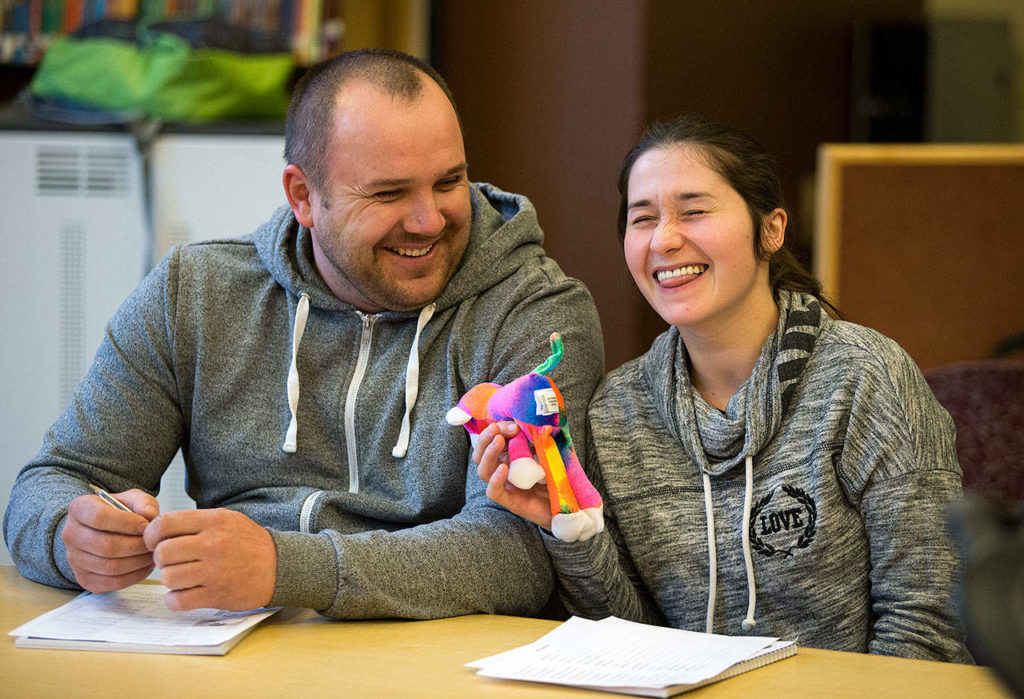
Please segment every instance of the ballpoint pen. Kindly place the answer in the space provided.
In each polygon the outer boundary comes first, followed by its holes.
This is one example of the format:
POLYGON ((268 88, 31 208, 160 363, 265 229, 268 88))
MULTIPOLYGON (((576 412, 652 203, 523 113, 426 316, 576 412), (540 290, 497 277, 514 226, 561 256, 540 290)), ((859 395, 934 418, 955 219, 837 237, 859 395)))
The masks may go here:
POLYGON ((106 491, 103 489, 95 485, 90 483, 89 486, 95 493, 97 495, 108 504, 117 509, 128 512, 133 512, 130 508, 117 500, 106 491))

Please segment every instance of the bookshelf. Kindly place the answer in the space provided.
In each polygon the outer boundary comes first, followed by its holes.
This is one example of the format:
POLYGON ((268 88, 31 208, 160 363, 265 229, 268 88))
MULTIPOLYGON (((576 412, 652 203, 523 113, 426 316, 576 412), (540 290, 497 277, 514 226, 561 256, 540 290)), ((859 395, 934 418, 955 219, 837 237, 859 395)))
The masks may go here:
POLYGON ((72 33, 84 25, 101 20, 139 21, 147 24, 171 20, 218 20, 282 39, 290 48, 299 66, 309 65, 339 52, 344 31, 342 16, 342 0, 24 0, 20 1, 0 0, 0 64, 33 66, 38 63, 50 42, 58 37, 72 33))

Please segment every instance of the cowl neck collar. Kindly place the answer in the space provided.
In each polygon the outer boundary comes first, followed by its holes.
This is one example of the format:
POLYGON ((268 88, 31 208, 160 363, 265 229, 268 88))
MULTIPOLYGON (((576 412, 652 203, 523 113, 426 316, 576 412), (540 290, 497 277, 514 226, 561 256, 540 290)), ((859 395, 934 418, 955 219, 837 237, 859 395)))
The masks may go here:
POLYGON ((767 444, 777 431, 793 397, 827 316, 822 312, 821 305, 812 295, 781 290, 775 299, 780 312, 777 328, 765 341, 751 375, 731 398, 724 412, 708 404, 690 382, 688 358, 685 345, 677 329, 672 328, 657 339, 646 359, 644 369, 655 400, 675 436, 687 449, 700 470, 711 475, 721 475, 742 464, 747 456, 753 457, 767 444))

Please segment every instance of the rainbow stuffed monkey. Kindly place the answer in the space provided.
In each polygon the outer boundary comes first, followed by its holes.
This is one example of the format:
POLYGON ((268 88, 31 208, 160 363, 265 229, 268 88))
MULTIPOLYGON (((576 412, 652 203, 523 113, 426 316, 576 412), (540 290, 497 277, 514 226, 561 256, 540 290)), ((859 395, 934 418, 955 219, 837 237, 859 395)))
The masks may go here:
POLYGON ((521 430, 508 443, 509 469, 508 481, 520 489, 528 489, 542 481, 546 482, 552 513, 552 534, 559 539, 568 542, 585 540, 603 530, 603 506, 602 499, 585 474, 576 455, 566 417, 563 397, 554 382, 545 375, 561 361, 563 346, 559 333, 550 335, 551 357, 531 372, 503 386, 493 383, 483 383, 471 388, 446 415, 447 423, 465 427, 474 446, 480 432, 495 421, 513 420, 521 430))

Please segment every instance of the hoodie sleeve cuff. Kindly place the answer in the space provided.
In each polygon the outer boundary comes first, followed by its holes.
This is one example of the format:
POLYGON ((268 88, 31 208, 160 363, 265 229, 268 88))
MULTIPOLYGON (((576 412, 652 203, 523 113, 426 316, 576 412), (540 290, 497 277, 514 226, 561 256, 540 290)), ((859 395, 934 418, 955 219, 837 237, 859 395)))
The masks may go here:
POLYGON ((72 586, 79 586, 74 572, 67 558, 67 550, 62 538, 62 532, 67 520, 68 515, 66 511, 56 527, 52 547, 53 562, 59 574, 65 578, 72 586))
POLYGON ((605 531, 599 532, 589 539, 584 541, 566 542, 559 539, 542 527, 538 527, 544 545, 552 559, 558 561, 570 561, 574 563, 589 562, 603 546, 605 539, 607 535, 605 531))
POLYGON ((323 610, 331 606, 338 593, 338 567, 335 549, 330 539, 326 536, 289 531, 285 532, 268 529, 274 541, 277 551, 277 569, 275 591, 269 606, 292 606, 323 610))

